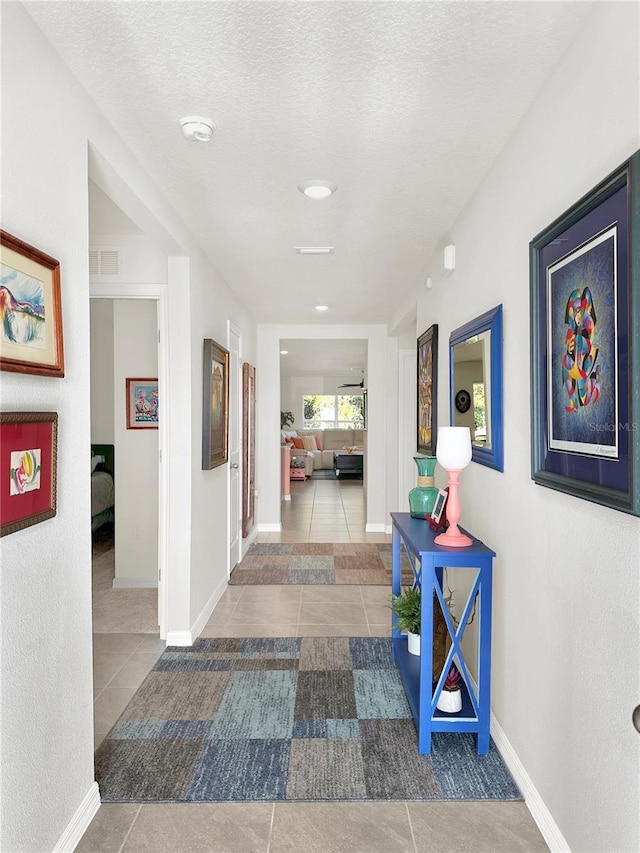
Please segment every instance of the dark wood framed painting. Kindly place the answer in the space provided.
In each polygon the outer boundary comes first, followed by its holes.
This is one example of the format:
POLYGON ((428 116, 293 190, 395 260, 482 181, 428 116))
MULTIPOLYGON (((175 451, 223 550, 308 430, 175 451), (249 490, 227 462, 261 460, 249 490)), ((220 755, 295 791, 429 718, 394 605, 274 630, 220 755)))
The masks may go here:
POLYGON ((64 378, 64 366, 60 271, 59 262, 30 245, 0 229, 0 370, 64 378))
POLYGON ((538 484, 621 511, 640 516, 640 259, 640 150, 532 240, 530 247, 532 427, 532 479, 538 484))
POLYGON ((57 474, 57 433, 58 415, 54 412, 2 412, 0 419, 0 536, 4 536, 39 523, 56 515, 57 474))
POLYGON ((417 452, 430 456, 435 456, 437 432, 437 367, 438 345, 438 327, 435 323, 425 331, 417 340, 417 452))
POLYGON ((242 534, 245 539, 253 527, 255 506, 255 411, 256 393, 255 380, 256 372, 253 366, 246 362, 242 365, 243 385, 243 473, 242 516, 242 534))
POLYGON ((204 339, 203 386, 203 427, 202 466, 203 470, 209 470, 228 462, 228 416, 229 394, 229 351, 211 339, 204 339))
POLYGON ((126 429, 158 429, 159 409, 158 378, 126 378, 126 429))

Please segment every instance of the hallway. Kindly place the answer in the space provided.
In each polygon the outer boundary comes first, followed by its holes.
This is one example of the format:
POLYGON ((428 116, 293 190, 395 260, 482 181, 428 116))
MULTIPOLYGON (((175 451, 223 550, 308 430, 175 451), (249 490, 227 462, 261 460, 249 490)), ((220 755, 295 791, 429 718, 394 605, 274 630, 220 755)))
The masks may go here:
MULTIPOLYGON (((548 849, 524 802, 414 802, 149 804, 106 804, 101 807, 77 849, 78 853, 249 853, 437 853, 460 851, 495 853, 540 853, 548 849)), ((388 589, 383 586, 290 586, 228 587, 203 631, 203 636, 243 637, 250 636, 383 636, 389 633, 388 589)), ((365 499, 360 481, 311 480, 292 484, 292 500, 283 506, 283 532, 259 535, 258 542, 363 542, 390 541, 390 535, 365 533, 365 499)), ((96 748, 110 729, 164 649, 159 638, 142 634, 95 634, 94 639, 95 731, 96 748)))

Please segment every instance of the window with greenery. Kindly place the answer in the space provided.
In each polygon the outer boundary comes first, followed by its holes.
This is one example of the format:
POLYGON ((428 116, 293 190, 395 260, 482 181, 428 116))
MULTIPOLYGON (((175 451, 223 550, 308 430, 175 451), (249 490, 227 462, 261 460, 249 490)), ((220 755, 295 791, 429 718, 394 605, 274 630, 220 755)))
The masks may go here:
POLYGON ((348 428, 356 428, 360 429, 364 427, 364 397, 360 395, 304 395, 303 400, 303 410, 304 414, 303 429, 348 428))

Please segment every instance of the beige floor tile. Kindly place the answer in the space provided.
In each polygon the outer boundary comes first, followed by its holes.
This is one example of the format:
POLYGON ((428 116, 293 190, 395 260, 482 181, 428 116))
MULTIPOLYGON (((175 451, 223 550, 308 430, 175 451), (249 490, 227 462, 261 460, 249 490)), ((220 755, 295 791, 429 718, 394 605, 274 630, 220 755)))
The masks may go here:
POLYGON ((142 683, 157 661, 158 657, 155 653, 134 652, 123 666, 118 671, 109 684, 109 688, 120 687, 139 687, 142 683))
POLYGON ((257 803, 244 804, 236 803, 202 804, 174 804, 142 805, 121 853, 264 853, 268 850, 273 808, 273 804, 257 803))
POLYGON ((351 622, 342 624, 310 624, 299 622, 296 636, 321 637, 364 637, 371 636, 369 626, 365 623, 355 623, 351 622))
POLYGON ((404 803, 275 803, 270 853, 415 853, 409 821, 404 803))
POLYGON ((362 597, 360 593, 360 587, 356 585, 345 585, 341 586, 327 585, 311 585, 303 587, 301 599, 304 604, 313 602, 326 603, 354 604, 359 605, 362 603, 362 597))
POLYGON ((134 652, 148 636, 144 634, 118 633, 93 633, 93 644, 94 652, 134 652))
POLYGON ((369 636, 391 636, 391 627, 389 623, 383 624, 379 624, 369 623, 369 636))
POLYGON ((120 853, 124 841, 141 808, 140 804, 102 804, 75 850, 75 853, 120 853))
POLYGON ((115 723, 130 701, 136 691, 137 687, 106 687, 99 695, 94 703, 94 731, 100 731, 105 729, 109 730, 115 723))
POLYGON ((379 624, 391 621, 391 612, 390 608, 383 605, 375 605, 365 604, 365 610, 368 623, 379 624))
POLYGON ((357 622, 363 624, 367 623, 363 602, 339 603, 307 602, 303 599, 300 609, 299 622, 306 624, 347 624, 351 622, 357 622))
POLYGON ((241 599, 238 603, 234 612, 232 622, 237 623, 263 623, 267 621, 290 622, 296 622, 299 614, 300 605, 298 600, 292 601, 273 600, 255 601, 241 599))
POLYGON ((94 655, 93 675, 94 681, 94 688, 105 688, 130 657, 132 653, 126 652, 104 652, 96 651, 94 655))
POLYGON ((166 641, 155 635, 146 635, 136 650, 138 652, 144 652, 146 653, 157 652, 158 658, 166 647, 166 641))
POLYGON ((466 802, 407 803, 408 811, 417 847, 420 853, 456 853, 460 851, 472 851, 476 853, 545 853, 548 848, 524 802, 466 802))

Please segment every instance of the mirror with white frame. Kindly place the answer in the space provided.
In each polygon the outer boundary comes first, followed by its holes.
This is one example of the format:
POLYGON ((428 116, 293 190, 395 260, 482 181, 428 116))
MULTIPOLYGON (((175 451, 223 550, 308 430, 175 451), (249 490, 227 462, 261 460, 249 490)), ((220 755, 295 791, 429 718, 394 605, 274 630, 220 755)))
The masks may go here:
POLYGON ((473 461, 503 472, 503 399, 502 376, 502 304, 451 332, 450 339, 450 420, 453 426, 468 426, 471 432, 473 461))

